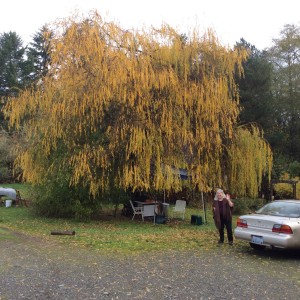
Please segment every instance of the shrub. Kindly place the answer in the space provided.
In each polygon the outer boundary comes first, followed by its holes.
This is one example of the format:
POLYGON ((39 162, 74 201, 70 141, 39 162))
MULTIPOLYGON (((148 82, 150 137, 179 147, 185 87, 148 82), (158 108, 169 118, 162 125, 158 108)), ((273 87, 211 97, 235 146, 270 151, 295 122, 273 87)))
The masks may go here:
MULTIPOLYGON (((293 199, 294 197, 293 192, 293 188, 292 184, 286 183, 278 183, 274 185, 274 190, 273 194, 276 200, 277 199, 293 199)), ((300 184, 299 180, 300 178, 296 176, 297 177, 291 177, 289 173, 285 173, 279 178, 282 180, 290 180, 298 182, 296 185, 296 199, 299 199, 300 197, 300 184)))
POLYGON ((288 169, 288 173, 289 173, 291 177, 295 177, 300 176, 300 162, 297 161, 293 161, 293 162, 289 164, 288 169))
POLYGON ((112 189, 108 192, 99 193, 96 198, 91 197, 88 187, 78 186, 74 187, 70 186, 68 175, 57 174, 55 178, 50 178, 42 184, 34 186, 32 196, 34 198, 33 209, 37 215, 46 217, 71 218, 82 221, 88 221, 94 219, 100 219, 103 215, 103 206, 114 206, 114 217, 117 213, 117 209, 119 205, 128 202, 129 197, 125 191, 117 188, 112 189))
POLYGON ((254 212, 265 204, 265 199, 258 198, 252 199, 254 198, 237 198, 231 201, 235 202, 234 203, 234 214, 238 215, 248 213, 254 212))
POLYGON ((33 209, 35 213, 41 216, 47 217, 70 218, 74 218, 78 220, 88 220, 99 214, 102 206, 94 199, 90 198, 90 196, 88 188, 80 187, 75 188, 70 186, 67 175, 57 174, 56 178, 50 178, 42 184, 33 186, 32 197, 34 198, 33 209))

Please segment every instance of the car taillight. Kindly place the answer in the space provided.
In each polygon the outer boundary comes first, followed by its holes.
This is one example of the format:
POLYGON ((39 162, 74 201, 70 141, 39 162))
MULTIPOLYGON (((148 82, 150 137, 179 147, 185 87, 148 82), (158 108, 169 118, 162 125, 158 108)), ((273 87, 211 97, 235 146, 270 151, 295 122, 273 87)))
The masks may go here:
POLYGON ((246 228, 248 227, 247 222, 246 220, 239 218, 237 220, 237 227, 241 227, 246 228))
POLYGON ((272 227, 272 232, 274 232, 286 234, 293 234, 293 232, 290 226, 286 225, 278 224, 274 224, 273 229, 272 227))

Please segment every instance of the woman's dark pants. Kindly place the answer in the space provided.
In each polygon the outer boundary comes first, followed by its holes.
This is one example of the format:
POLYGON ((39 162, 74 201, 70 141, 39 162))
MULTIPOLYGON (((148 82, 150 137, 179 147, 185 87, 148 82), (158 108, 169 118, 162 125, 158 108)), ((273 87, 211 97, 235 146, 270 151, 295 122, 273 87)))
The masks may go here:
POLYGON ((228 221, 222 220, 221 218, 221 227, 219 231, 220 237, 220 242, 224 243, 224 228, 226 227, 228 241, 231 242, 233 242, 232 224, 232 220, 228 221))

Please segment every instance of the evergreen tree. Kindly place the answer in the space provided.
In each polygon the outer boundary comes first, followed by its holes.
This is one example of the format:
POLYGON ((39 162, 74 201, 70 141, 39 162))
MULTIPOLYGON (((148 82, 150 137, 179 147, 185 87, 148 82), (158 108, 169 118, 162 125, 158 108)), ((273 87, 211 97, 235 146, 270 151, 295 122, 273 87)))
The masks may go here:
POLYGON ((1 100, 0 109, 0 117, 1 127, 5 130, 7 130, 7 122, 4 118, 2 111, 2 107, 6 102, 9 97, 17 97, 21 91, 31 84, 31 75, 33 70, 33 66, 30 60, 27 59, 26 53, 26 49, 23 45, 22 39, 14 32, 8 32, 0 35, 0 96, 1 100))
POLYGON ((21 38, 14 32, 10 32, 8 33, 4 33, 0 35, 0 96, 8 97, 17 96, 20 90, 24 89, 30 82, 30 75, 32 71, 30 62, 26 59, 25 54, 26 49, 23 47, 23 43, 21 38))
POLYGON ((273 40, 274 44, 268 51, 270 61, 273 66, 273 75, 272 90, 275 103, 275 112, 274 116, 276 121, 274 130, 281 132, 281 138, 276 147, 277 151, 282 155, 286 155, 289 159, 291 161, 295 160, 300 161, 300 88, 299 90, 300 82, 300 27, 295 25, 288 24, 284 26, 279 38, 273 40))
POLYGON ((33 38, 33 42, 31 42, 27 53, 29 58, 33 63, 34 67, 34 71, 32 75, 34 81, 36 81, 45 76, 47 73, 51 63, 51 40, 53 37, 53 33, 45 24, 39 31, 34 34, 33 38))
POLYGON ((272 78, 272 65, 268 60, 264 51, 262 52, 258 50, 255 46, 250 44, 243 39, 241 39, 239 43, 236 44, 236 47, 246 49, 249 54, 248 59, 243 63, 244 73, 244 77, 235 77, 239 88, 241 111, 239 118, 241 124, 256 123, 263 129, 269 142, 271 137, 274 123, 274 108, 271 88, 272 78))

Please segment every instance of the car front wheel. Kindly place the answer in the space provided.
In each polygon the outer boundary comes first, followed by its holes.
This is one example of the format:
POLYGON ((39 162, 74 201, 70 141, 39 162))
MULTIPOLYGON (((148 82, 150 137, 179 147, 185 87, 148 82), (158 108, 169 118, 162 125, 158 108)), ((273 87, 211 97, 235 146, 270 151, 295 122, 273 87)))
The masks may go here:
POLYGON ((252 243, 249 243, 252 248, 256 250, 264 250, 266 247, 267 246, 252 243))

